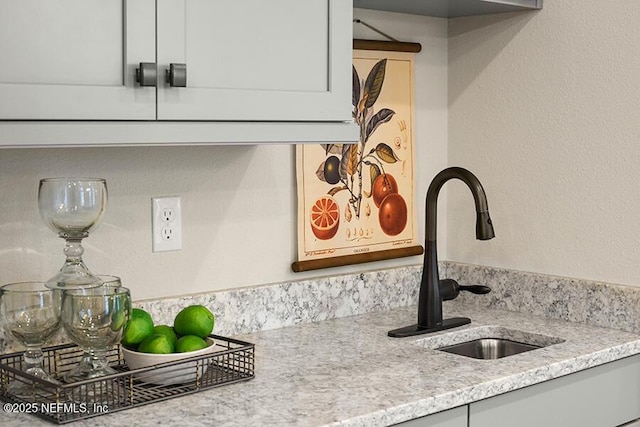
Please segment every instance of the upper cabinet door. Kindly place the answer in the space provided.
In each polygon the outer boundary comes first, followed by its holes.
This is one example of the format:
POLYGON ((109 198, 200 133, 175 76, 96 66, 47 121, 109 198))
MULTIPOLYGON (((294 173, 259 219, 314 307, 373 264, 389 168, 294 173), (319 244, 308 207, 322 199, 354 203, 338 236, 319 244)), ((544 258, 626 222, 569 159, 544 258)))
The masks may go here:
POLYGON ((171 64, 186 64, 186 87, 172 86, 163 79, 158 88, 158 120, 275 121, 351 121, 351 78, 352 2, 343 0, 236 0, 232 1, 200 0, 157 0, 158 70, 163 76, 171 64))
POLYGON ((0 0, 0 51, 3 57, 0 72, 0 119, 11 120, 147 120, 156 118, 156 87, 139 87, 135 80, 135 70, 139 62, 155 62, 155 0, 19 0, 0 0))

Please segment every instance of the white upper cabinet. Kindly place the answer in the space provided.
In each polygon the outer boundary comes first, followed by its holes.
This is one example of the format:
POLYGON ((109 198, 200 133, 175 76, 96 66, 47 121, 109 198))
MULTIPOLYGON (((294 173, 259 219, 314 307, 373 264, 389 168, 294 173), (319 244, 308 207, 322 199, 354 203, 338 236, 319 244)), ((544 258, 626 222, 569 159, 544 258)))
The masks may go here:
POLYGON ((155 25, 153 0, 122 1, 118 0, 19 0, 0 0, 0 53, 3 65, 0 69, 0 119, 15 120, 153 120, 156 115, 156 88, 135 88, 135 64, 139 62, 155 62, 155 25), (135 33, 135 38, 126 36, 135 33))
POLYGON ((86 146, 161 144, 201 144, 221 142, 348 142, 357 140, 357 128, 351 118, 352 0, 236 0, 232 1, 196 0, 0 0, 0 52, 3 62, 0 72, 0 146, 86 146), (156 73, 155 85, 141 86, 136 71, 145 62, 145 74, 156 73), (166 73, 173 66, 174 72, 171 82, 166 73))
POLYGON ((158 65, 162 76, 171 63, 186 64, 187 87, 171 87, 163 80, 158 91, 158 120, 192 120, 345 121, 351 119, 351 81, 345 70, 350 74, 351 68, 343 65, 351 63, 351 3, 343 0, 238 0, 225 2, 206 0, 158 0, 158 65))

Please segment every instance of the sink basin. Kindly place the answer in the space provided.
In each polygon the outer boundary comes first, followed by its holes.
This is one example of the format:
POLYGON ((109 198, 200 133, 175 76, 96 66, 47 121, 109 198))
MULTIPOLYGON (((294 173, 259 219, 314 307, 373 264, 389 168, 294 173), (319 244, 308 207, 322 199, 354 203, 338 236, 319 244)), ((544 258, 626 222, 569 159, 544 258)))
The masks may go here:
POLYGON ((432 335, 415 341, 414 344, 427 349, 445 352, 472 358, 486 360, 493 360, 518 354, 562 343, 564 339, 532 332, 498 326, 487 325, 487 326, 472 327, 446 333, 432 335))
POLYGON ((537 345, 527 344, 510 340, 498 338, 483 338, 436 349, 438 350, 478 359, 496 359, 517 354, 536 349, 542 347, 537 345))

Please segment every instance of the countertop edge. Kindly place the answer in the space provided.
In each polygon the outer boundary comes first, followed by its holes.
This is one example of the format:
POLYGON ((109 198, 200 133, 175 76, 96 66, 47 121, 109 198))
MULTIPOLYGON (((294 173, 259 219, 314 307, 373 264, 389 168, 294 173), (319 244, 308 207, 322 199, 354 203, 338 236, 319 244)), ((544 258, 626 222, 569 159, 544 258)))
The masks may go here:
POLYGON ((640 337, 636 342, 623 344, 617 347, 620 351, 612 355, 610 350, 605 350, 575 358, 572 364, 566 361, 554 363, 546 367, 540 367, 455 391, 426 398, 394 407, 377 411, 356 417, 335 422, 324 425, 328 427, 363 427, 373 425, 385 425, 389 418, 393 418, 395 423, 408 421, 467 405, 548 381, 560 378, 640 354, 640 337), (438 402, 445 402, 455 399, 460 402, 455 405, 439 405, 438 402), (594 356, 599 354, 606 355, 603 359, 594 362, 594 356), (562 373, 553 372, 559 367, 572 366, 568 369, 561 369, 562 373), (496 386, 501 390, 497 393, 493 391, 496 386), (400 416, 394 416, 397 412, 400 416))

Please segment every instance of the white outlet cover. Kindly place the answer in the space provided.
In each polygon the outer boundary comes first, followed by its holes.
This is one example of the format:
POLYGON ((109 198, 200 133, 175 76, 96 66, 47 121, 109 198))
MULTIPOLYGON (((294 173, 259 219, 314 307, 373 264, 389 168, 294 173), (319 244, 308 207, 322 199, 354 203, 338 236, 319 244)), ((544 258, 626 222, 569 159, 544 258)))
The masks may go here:
POLYGON ((152 252, 177 251, 182 249, 181 201, 179 196, 172 196, 170 197, 164 197, 152 198, 152 252), (167 221, 166 210, 172 210, 171 220, 167 221))

